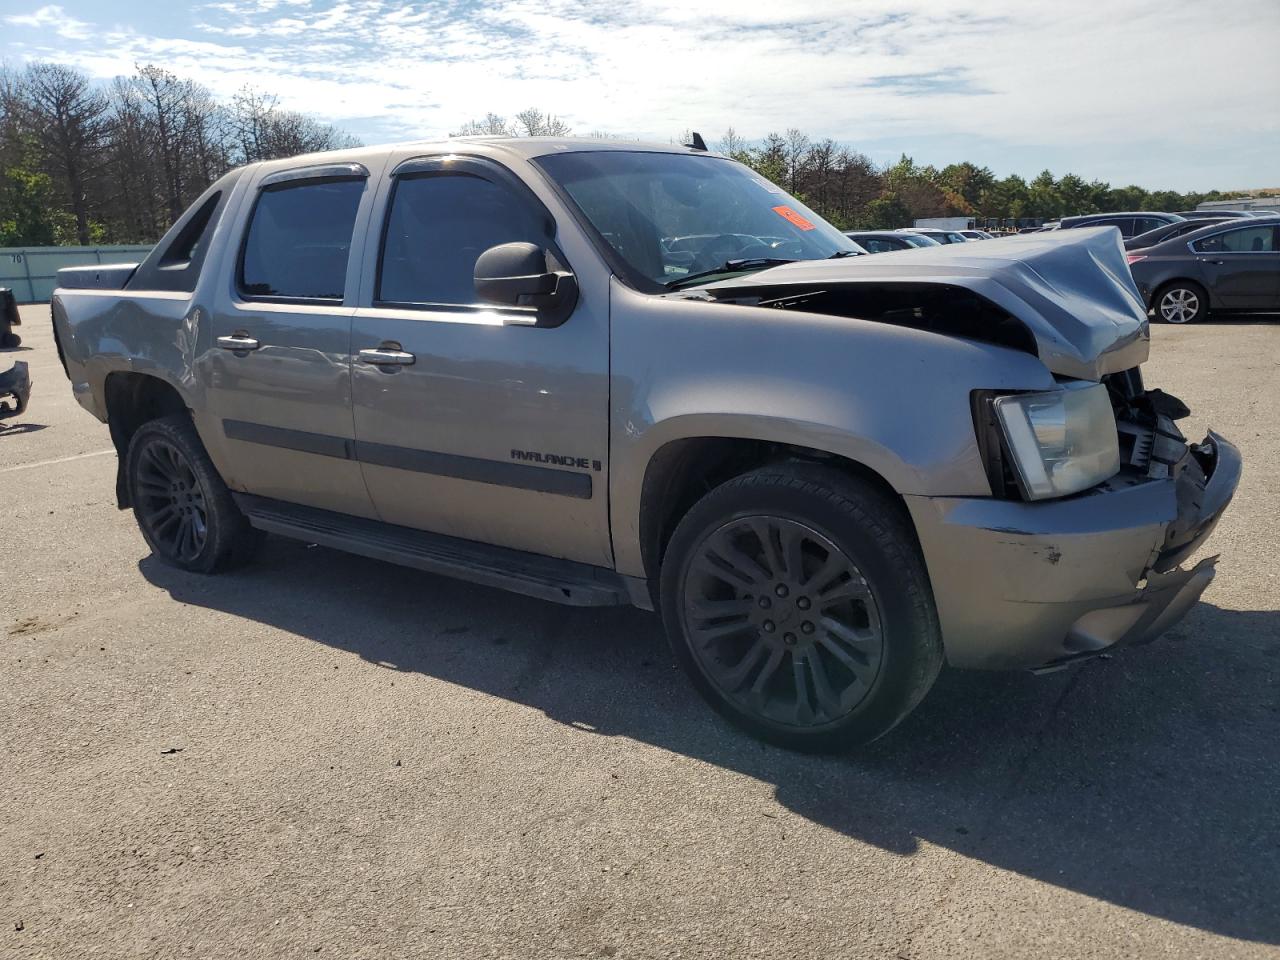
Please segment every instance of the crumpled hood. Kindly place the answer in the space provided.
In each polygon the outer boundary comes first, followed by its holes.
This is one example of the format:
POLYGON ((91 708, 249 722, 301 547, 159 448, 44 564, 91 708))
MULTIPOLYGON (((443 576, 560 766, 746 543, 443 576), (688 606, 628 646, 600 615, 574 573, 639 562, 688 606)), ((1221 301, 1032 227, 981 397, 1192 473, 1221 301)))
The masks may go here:
POLYGON ((699 287, 717 297, 733 297, 737 291, 768 289, 784 296, 787 288, 885 282, 943 284, 966 288, 992 302, 1025 324, 1034 336, 1041 361, 1057 375, 1093 380, 1144 363, 1149 351, 1149 328, 1145 306, 1131 276, 1118 231, 1108 227, 1064 230, 833 260, 802 261, 699 287))

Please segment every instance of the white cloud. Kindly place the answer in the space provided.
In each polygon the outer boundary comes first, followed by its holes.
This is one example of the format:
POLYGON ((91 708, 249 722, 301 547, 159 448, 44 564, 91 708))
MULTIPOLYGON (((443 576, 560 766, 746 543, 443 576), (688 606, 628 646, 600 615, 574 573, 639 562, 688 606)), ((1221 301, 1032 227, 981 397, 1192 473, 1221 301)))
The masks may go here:
POLYGON ((61 38, 76 40, 87 40, 92 36, 92 30, 89 23, 68 16, 60 5, 47 5, 37 8, 33 13, 8 16, 4 18, 5 22, 15 26, 50 29, 61 38))
MULTIPOLYGON (((103 77, 131 70, 134 62, 156 62, 227 94, 247 82, 272 89, 287 106, 341 121, 359 134, 436 136, 490 110, 508 114, 531 104, 560 113, 577 127, 662 139, 693 126, 714 140, 730 123, 750 138, 790 126, 853 143, 976 142, 1041 150, 1049 167, 1056 155, 1086 158, 1085 174, 1154 183, 1173 172, 1206 185, 1219 177, 1198 167, 1212 144, 1241 143, 1240 156, 1275 157, 1280 122, 1274 99, 1280 87, 1280 61, 1270 49, 1280 31, 1280 6, 1273 0, 1236 0, 1227 18, 1216 5, 1144 0, 1067 4, 1054 0, 859 0, 753 3, 748 0, 506 0, 466 7, 443 0, 221 0, 196 7, 201 23, 188 38, 157 36, 141 25, 111 31, 89 46, 56 45, 43 55, 69 59, 103 77), (1223 51, 1187 62, 1177 51, 1223 51)), ((68 19, 54 6, 24 17, 25 25, 58 30, 68 19)))

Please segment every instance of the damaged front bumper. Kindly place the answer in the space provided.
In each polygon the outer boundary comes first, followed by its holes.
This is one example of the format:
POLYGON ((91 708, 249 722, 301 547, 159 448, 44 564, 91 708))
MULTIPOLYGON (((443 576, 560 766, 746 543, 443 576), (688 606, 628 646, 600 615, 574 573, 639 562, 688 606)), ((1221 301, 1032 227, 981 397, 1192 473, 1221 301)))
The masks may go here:
POLYGON ((19 361, 11 369, 0 374, 0 419, 21 415, 26 409, 30 394, 31 386, 28 363, 19 361))
POLYGON ((933 586, 948 662, 959 667, 999 669, 1050 667, 1116 647, 1151 641, 1177 622, 1193 606, 1213 578, 1215 557, 1186 570, 1178 568, 1209 536, 1233 496, 1241 475, 1241 455, 1233 445, 1211 432, 1202 443, 1187 448, 1178 469, 1159 479, 1130 469, 1091 491, 1066 499, 1031 503, 991 498, 907 497, 933 586))

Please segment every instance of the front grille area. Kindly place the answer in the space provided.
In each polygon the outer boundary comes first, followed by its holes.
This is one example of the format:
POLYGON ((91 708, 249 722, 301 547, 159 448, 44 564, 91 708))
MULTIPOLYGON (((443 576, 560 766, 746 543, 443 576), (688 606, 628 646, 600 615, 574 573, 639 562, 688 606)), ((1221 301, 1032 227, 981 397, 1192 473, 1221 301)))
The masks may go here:
POLYGON ((1190 414, 1189 410, 1180 400, 1159 390, 1145 390, 1138 367, 1102 378, 1108 388, 1116 418, 1122 467, 1141 473, 1152 479, 1176 478, 1187 463, 1190 453, 1185 437, 1174 422, 1190 414))

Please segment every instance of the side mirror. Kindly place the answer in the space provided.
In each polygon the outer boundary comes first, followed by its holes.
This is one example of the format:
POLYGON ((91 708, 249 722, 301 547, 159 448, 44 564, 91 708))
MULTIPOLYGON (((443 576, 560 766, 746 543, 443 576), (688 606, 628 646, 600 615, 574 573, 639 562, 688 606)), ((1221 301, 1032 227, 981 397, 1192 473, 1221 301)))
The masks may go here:
POLYGON ((487 250, 477 259, 474 270, 475 291, 481 300, 510 307, 531 307, 536 309, 541 317, 564 319, 572 309, 577 297, 577 285, 573 274, 559 267, 551 253, 538 245, 525 242, 513 242, 495 246, 487 250))

